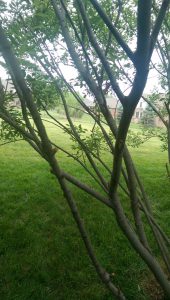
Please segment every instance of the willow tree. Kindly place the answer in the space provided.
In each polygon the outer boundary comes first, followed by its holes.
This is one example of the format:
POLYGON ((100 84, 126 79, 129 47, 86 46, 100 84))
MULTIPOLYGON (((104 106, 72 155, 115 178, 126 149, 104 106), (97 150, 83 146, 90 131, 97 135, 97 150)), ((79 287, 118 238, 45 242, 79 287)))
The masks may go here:
POLYGON ((116 1, 76 0, 72 1, 56 0, 45 1, 12 1, 11 10, 11 20, 8 19, 9 14, 3 14, 0 29, 0 48, 4 63, 11 77, 16 92, 20 101, 21 111, 12 111, 9 103, 12 99, 12 95, 7 93, 1 84, 0 105, 0 116, 4 125, 2 129, 12 132, 11 136, 22 136, 39 154, 51 166, 51 171, 56 178, 67 201, 89 256, 100 278, 113 295, 119 299, 126 299, 122 287, 117 287, 111 276, 98 259, 72 193, 70 182, 76 187, 105 205, 111 210, 123 235, 127 238, 131 246, 146 264, 162 288, 166 296, 170 298, 170 285, 167 274, 170 270, 169 239, 154 218, 151 205, 126 144, 126 139, 134 111, 141 97, 147 81, 150 62, 169 4, 169 0, 158 1, 156 16, 152 8, 153 1, 116 1), (66 98, 68 92, 73 94, 77 101, 96 124, 90 141, 82 137, 82 128, 76 126, 70 115, 66 98), (53 122, 74 140, 82 155, 76 156, 50 139, 42 120, 40 110, 44 109, 53 122), (60 167, 60 162, 56 153, 58 149, 73 158, 73 164, 79 164, 95 184, 90 186, 81 181, 60 167), (49 112, 46 103, 47 95, 42 91, 50 85, 56 92, 56 97, 60 97, 64 107, 69 126, 65 126, 49 112), (106 95, 108 90, 116 95, 123 107, 123 111, 119 124, 116 124, 115 120, 107 106, 106 95), (71 64, 77 71, 77 78, 72 84, 65 79, 60 67, 61 62, 71 64), (107 154, 111 156, 112 164, 108 166, 96 145, 92 143, 98 134, 105 143, 107 154), (119 80, 122 75, 122 67, 131 71, 131 87, 128 93, 123 92, 119 80), (95 109, 91 109, 84 103, 74 87, 74 82, 82 88, 82 93, 90 94, 95 102, 95 109), (165 266, 160 265, 154 254, 147 231, 148 226, 151 230, 155 241, 158 246, 165 266), (129 218, 122 201, 122 192, 125 193, 133 217, 129 218), (129 14, 134 14, 133 22, 134 30, 130 30, 132 20, 129 14), (41 92, 41 102, 38 93, 41 92), (43 81, 39 79, 41 73, 43 81))

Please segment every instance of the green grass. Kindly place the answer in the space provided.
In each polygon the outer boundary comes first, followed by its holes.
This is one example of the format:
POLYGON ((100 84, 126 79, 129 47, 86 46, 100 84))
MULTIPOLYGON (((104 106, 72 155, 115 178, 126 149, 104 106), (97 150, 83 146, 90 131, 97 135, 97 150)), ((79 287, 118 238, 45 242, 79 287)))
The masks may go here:
MULTIPOLYGON (((21 141, 14 144, 10 144, 0 147, 0 256, 0 299, 7 300, 25 300, 29 299, 36 300, 88 300, 108 300, 113 298, 101 283, 92 267, 63 195, 55 179, 51 174, 49 166, 25 142, 21 141)), ((110 272, 115 274, 114 281, 122 286, 128 300, 146 300, 150 299, 143 287, 143 283, 148 275, 147 268, 131 248, 119 229, 110 210, 75 188, 73 193, 96 250, 97 255, 101 262, 110 272)), ((132 153, 137 166, 153 205, 155 215, 166 231, 170 234, 169 190, 165 167, 166 153, 160 152, 160 145, 158 139, 153 139, 137 149, 132 149, 132 153)), ((78 165, 75 166, 71 160, 59 152, 58 156, 62 166, 69 172, 91 184, 91 180, 81 169, 78 165)), ((48 130, 51 137, 64 146, 71 147, 65 135, 55 129, 52 125, 48 124, 48 130)), ((90 125, 87 116, 84 120, 85 127, 90 125)), ((111 164, 110 157, 105 154, 106 161, 111 164)))

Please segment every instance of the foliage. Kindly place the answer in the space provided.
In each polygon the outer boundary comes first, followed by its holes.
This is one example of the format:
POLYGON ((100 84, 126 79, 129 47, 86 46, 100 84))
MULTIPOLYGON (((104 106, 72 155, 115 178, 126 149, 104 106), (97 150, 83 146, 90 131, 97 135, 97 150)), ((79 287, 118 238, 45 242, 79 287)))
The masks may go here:
POLYGON ((137 132, 133 130, 129 130, 127 138, 127 145, 133 147, 133 148, 137 148, 152 138, 156 138, 155 137, 159 138, 161 142, 160 146, 163 152, 167 150, 167 134, 165 130, 161 128, 158 128, 140 127, 140 131, 139 129, 137 132))
POLYGON ((165 132, 160 132, 160 134, 158 136, 161 142, 162 142, 161 147, 162 151, 167 151, 168 149, 168 140, 167 133, 165 132))
MULTIPOLYGON (((0 126, 0 140, 3 142, 8 142, 6 141, 13 142, 14 142, 18 140, 23 138, 21 133, 18 132, 14 127, 9 125, 10 124, 2 120, 0 126)), ((20 112, 14 108, 11 107, 10 110, 9 109, 12 118, 15 118, 15 120, 21 123, 21 112, 20 112)), ((25 124, 22 124, 22 127, 25 128, 25 124)))
MULTIPOLYGON (((3 104, 4 106, 4 110, 5 108, 13 121, 14 119, 16 123, 21 125, 20 126, 24 129, 25 129, 25 124, 23 120, 21 109, 18 107, 16 107, 15 102, 17 95, 11 91, 12 92, 6 92, 5 97, 3 104)), ((23 138, 22 134, 15 128, 7 122, 6 121, 2 119, 0 123, 0 139, 2 142, 6 142, 6 141, 10 142, 14 142, 19 139, 23 138)))
POLYGON ((31 73, 31 75, 28 74, 26 78, 29 86, 30 86, 31 89, 36 103, 39 109, 44 110, 44 106, 47 109, 53 109, 59 105, 59 96, 57 93, 55 85, 55 82, 52 82, 47 75, 40 73, 42 72, 37 72, 35 73, 31 73))
MULTIPOLYGON (((101 154, 102 156, 103 151, 109 151, 109 147, 108 146, 105 139, 104 140, 103 134, 98 126, 95 123, 92 129, 90 131, 84 127, 80 124, 76 126, 75 127, 76 130, 82 142, 82 144, 78 143, 78 142, 75 138, 73 133, 69 125, 69 123, 67 126, 69 131, 70 131, 71 136, 70 136, 72 143, 72 148, 74 151, 77 158, 85 157, 84 158, 84 162, 86 159, 86 157, 84 155, 84 148, 88 149, 88 151, 95 154, 95 156, 100 158, 101 154)), ((111 137, 111 132, 110 135, 111 137)))

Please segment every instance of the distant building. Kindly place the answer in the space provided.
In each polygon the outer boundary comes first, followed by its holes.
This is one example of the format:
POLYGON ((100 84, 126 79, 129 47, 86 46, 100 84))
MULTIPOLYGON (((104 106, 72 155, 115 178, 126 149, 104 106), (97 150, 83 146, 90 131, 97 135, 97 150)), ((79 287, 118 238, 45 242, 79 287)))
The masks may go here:
MULTIPOLYGON (((135 110, 132 118, 132 122, 138 124, 136 123, 140 123, 146 109, 148 105, 145 100, 141 98, 135 110)), ((119 113, 120 103, 114 96, 110 95, 109 94, 106 98, 107 105, 111 113, 114 118, 117 118, 119 113)), ((163 127, 164 125, 160 118, 156 115, 155 116, 154 123, 156 127, 163 127)), ((95 105, 95 103, 91 100, 85 99, 85 103, 89 108, 94 109, 95 105)), ((161 101, 160 103, 162 103, 161 101)), ((161 96, 162 98, 162 95, 161 96)))
POLYGON ((165 127, 164 123, 162 121, 158 116, 155 116, 155 126, 157 127, 161 127, 159 128, 165 127))
MULTIPOLYGON (((140 100, 136 108, 132 118, 132 122, 135 123, 140 123, 142 116, 143 118, 144 112, 146 109, 148 105, 144 99, 140 99, 140 100)), ((164 125, 161 119, 155 114, 154 121, 154 126, 157 127, 164 127, 164 125)), ((159 101, 159 109, 161 110, 163 107, 163 102, 159 101)), ((165 96, 163 94, 159 94, 160 98, 161 98, 165 96)), ((146 95, 145 97, 147 97, 146 95)))
POLYGON ((117 111, 119 100, 117 99, 112 95, 107 95, 109 96, 106 96, 107 107, 108 107, 113 117, 116 118, 117 116, 118 111, 117 111))
MULTIPOLYGON (((107 97, 106 95, 106 100, 107 106, 109 109, 113 117, 116 117, 117 115, 117 108, 119 100, 118 100, 114 97, 112 95, 108 95, 107 97)), ((87 99, 85 99, 84 102, 87 106, 93 110, 95 106, 95 102, 91 100, 87 99)))
POLYGON ((92 109, 90 110, 94 109, 95 105, 94 101, 92 100, 88 100, 90 99, 85 98, 83 101, 86 106, 88 106, 88 108, 92 109))
POLYGON ((143 114, 147 106, 147 104, 143 99, 139 99, 141 100, 139 101, 133 115, 132 120, 133 123, 138 123, 140 122, 142 117, 143 117, 143 114))

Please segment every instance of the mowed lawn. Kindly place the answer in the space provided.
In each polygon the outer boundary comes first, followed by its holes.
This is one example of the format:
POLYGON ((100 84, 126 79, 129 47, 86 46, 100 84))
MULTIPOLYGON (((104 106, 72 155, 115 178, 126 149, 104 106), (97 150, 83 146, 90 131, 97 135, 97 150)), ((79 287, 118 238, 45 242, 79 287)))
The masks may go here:
MULTIPOLYGON (((113 299, 98 278, 88 257, 63 195, 47 163, 34 152, 26 142, 22 141, 13 144, 8 144, 0 148, 0 299, 5 300, 54 300, 95 300, 99 299, 104 300, 113 299)), ((113 213, 109 209, 74 187, 72 190, 89 233, 95 247, 96 253, 103 266, 113 275, 113 281, 123 286, 123 290, 129 300, 152 299, 148 294, 148 282, 152 282, 152 278, 145 265, 131 248, 125 237, 121 233, 115 221, 113 213)), ((155 216, 166 232, 170 235, 170 191, 165 166, 167 158, 165 152, 161 152, 159 142, 156 137, 137 149, 130 149, 151 200, 155 216)), ((68 171, 92 186, 93 182, 79 166, 59 151, 57 155, 62 167, 68 171)), ((50 136, 54 138, 57 143, 70 149, 70 143, 66 135, 49 123, 47 126, 50 136)), ((108 153, 103 153, 106 161, 110 166, 112 162, 108 153)), ((84 126, 89 127, 88 119, 84 119, 84 126)), ((154 254, 158 255, 157 247, 154 254)))

